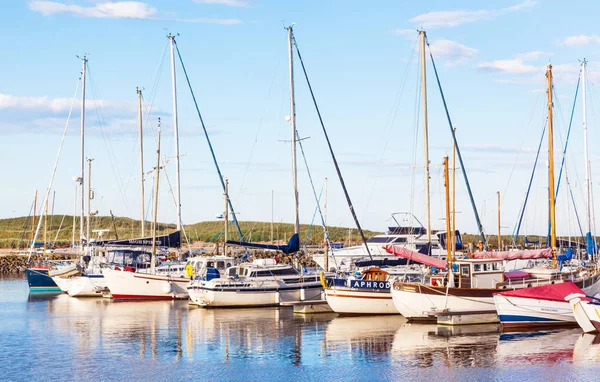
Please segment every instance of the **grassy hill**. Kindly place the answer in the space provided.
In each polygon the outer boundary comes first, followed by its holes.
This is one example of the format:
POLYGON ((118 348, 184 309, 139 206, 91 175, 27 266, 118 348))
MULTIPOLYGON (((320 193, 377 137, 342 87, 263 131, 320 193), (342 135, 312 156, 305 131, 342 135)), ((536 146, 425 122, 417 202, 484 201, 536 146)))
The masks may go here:
MULTIPOLYGON (((15 248, 28 245, 32 237, 32 219, 25 217, 0 219, 0 248, 15 248)), ((109 230, 103 234, 104 238, 115 238, 115 226, 119 239, 139 237, 141 233, 141 221, 128 218, 116 217, 113 222, 111 216, 97 216, 91 218, 91 230, 109 230)), ((48 224, 46 233, 48 242, 53 243, 57 246, 69 246, 72 241, 74 216, 64 216, 54 215, 43 219, 37 242, 44 242, 44 222, 48 224)), ((183 226, 190 241, 214 242, 223 240, 224 223, 220 221, 208 221, 183 226)), ((241 229, 247 240, 262 242, 271 241, 271 224, 267 222, 240 222, 241 229)), ((341 242, 358 242, 360 238, 357 230, 340 227, 328 227, 330 235, 332 241, 341 242)), ((309 229, 311 229, 308 244, 321 244, 323 240, 323 227, 317 226, 301 225, 300 236, 302 243, 306 240, 309 229)), ((273 223, 273 241, 288 241, 294 231, 293 225, 285 223, 273 223)), ((177 227, 173 224, 158 223, 158 234, 171 232, 177 227)), ((234 225, 230 223, 229 230, 229 240, 240 240, 234 225)), ((75 217, 75 237, 79 238, 79 217, 75 217)), ((145 235, 150 236, 151 230, 151 223, 147 222, 145 235)), ((377 232, 364 231, 367 238, 377 234, 377 232)), ((93 233, 91 237, 95 238, 97 234, 93 233)), ((40 220, 38 216, 36 223, 40 220)))

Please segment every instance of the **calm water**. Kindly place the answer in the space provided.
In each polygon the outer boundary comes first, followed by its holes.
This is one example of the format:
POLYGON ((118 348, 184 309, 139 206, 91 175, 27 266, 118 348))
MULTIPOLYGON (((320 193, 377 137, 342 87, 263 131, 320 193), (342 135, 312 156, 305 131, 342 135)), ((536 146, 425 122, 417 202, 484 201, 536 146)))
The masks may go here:
POLYGON ((21 380, 95 380, 283 380, 287 381, 304 380, 475 380, 600 381, 600 337, 581 334, 579 329, 549 331, 532 334, 500 334, 496 325, 459 328, 407 324, 403 317, 337 317, 333 315, 296 316, 288 309, 207 310, 188 306, 187 302, 113 302, 107 299, 77 299, 63 295, 29 295, 25 278, 0 278, 0 381, 21 380))

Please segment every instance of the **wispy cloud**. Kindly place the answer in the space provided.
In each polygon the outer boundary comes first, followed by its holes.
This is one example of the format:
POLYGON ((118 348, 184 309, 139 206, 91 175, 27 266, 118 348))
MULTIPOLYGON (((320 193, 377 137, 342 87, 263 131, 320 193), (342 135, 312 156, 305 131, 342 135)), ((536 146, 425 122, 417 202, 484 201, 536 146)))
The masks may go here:
POLYGON ((438 11, 430 12, 413 17, 409 21, 418 26, 425 28, 452 27, 487 19, 507 13, 519 11, 536 6, 539 2, 532 0, 527 0, 521 3, 505 8, 493 10, 466 10, 444 11, 438 11))
MULTIPOLYGON (((51 113, 55 114, 67 112, 73 103, 72 99, 64 98, 52 98, 44 96, 18 96, 0 93, 0 110, 17 110, 44 113, 51 113)), ((134 115, 137 109, 135 103, 131 102, 104 100, 87 100, 86 105, 90 108, 100 108, 114 112, 117 111, 124 113, 130 113, 134 115)), ((75 109, 81 105, 81 100, 76 100, 74 104, 75 109)))
POLYGON ((600 36, 596 35, 577 35, 571 36, 565 38, 562 42, 563 45, 570 46, 583 46, 588 45, 592 43, 600 43, 600 36))
POLYGON ((46 16, 63 13, 67 13, 85 17, 100 18, 123 18, 146 19, 155 19, 158 15, 158 10, 146 3, 134 1, 110 2, 99 3, 92 6, 84 6, 71 4, 67 4, 51 1, 30 1, 29 8, 33 11, 41 13, 46 16))
POLYGON ((477 56, 478 50, 450 40, 435 40, 430 43, 430 48, 435 57, 439 58, 445 61, 447 65, 455 65, 463 63, 472 59, 477 56))
POLYGON ((249 1, 245 0, 194 0, 194 2, 202 4, 217 5, 223 5, 233 7, 250 7, 250 5, 249 1))
POLYGON ((532 51, 532 52, 517 54, 511 59, 498 60, 483 62, 478 65, 479 69, 487 70, 492 72, 510 74, 527 74, 539 72, 544 70, 542 65, 533 65, 527 62, 539 60, 539 58, 548 57, 553 54, 549 52, 537 51, 532 51))
MULTIPOLYGON (((40 13, 45 16, 50 16, 58 14, 69 14, 83 17, 113 19, 134 19, 157 20, 168 20, 224 25, 231 25, 243 23, 241 20, 229 18, 225 19, 213 17, 209 18, 187 18, 181 19, 176 17, 168 18, 161 17, 161 12, 156 8, 145 2, 133 1, 99 2, 93 5, 88 6, 73 4, 68 4, 52 1, 40 1, 36 0, 28 3, 30 10, 40 13)), ((229 0, 229 2, 239 2, 242 0, 229 0)), ((220 0, 214 0, 215 2, 220 0)))

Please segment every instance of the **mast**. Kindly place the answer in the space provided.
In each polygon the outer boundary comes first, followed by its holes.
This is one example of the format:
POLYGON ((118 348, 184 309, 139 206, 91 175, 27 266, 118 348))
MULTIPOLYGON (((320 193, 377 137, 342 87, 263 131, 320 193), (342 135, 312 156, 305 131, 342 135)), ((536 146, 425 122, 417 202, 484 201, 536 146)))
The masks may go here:
POLYGON ((450 191, 448 161, 448 156, 445 156, 443 165, 444 167, 444 177, 445 197, 446 229, 446 237, 447 239, 446 244, 448 267, 449 272, 450 272, 452 261, 452 249, 449 240, 451 231, 450 206, 450 191))
POLYGON ((155 273, 156 249, 156 239, 157 221, 158 199, 159 180, 160 168, 160 145, 161 131, 160 129, 161 121, 159 117, 158 122, 158 131, 157 154, 157 160, 155 176, 155 184, 154 207, 153 215, 152 234, 152 241, 151 264, 150 273, 155 273))
POLYGON ((228 183, 229 185, 228 179, 225 179, 225 190, 224 197, 225 195, 224 201, 225 199, 224 221, 225 225, 224 230, 223 256, 227 256, 227 249, 228 233, 229 211, 228 204, 229 200, 228 191, 228 183))
POLYGON ((501 205, 500 192, 499 190, 497 193, 497 198, 498 214, 497 218, 498 228, 498 251, 501 251, 502 247, 501 240, 501 213, 500 209, 501 205))
MULTIPOLYGON (((452 174, 452 214, 451 218, 452 248, 452 256, 455 257, 456 247, 456 217, 455 219, 456 213, 456 144, 453 140, 453 160, 452 165, 453 169, 452 174)), ((456 134, 456 127, 453 128, 454 134, 456 134)))
POLYGON ((294 225, 295 233, 298 234, 300 229, 299 218, 299 205, 297 183, 296 144, 297 146, 296 128, 296 116, 294 94, 294 85, 293 62, 293 46, 292 42, 293 34, 293 25, 286 28, 288 32, 289 63, 290 94, 290 121, 292 132, 292 170, 294 194, 294 225))
POLYGON ((87 59, 85 55, 82 60, 82 92, 81 115, 80 140, 80 166, 81 164, 80 173, 80 184, 81 188, 80 199, 80 247, 83 252, 83 247, 82 242, 84 235, 84 222, 85 200, 85 188, 83 185, 85 173, 85 139, 84 141, 85 133, 85 96, 86 74, 86 69, 87 59))
POLYGON ((424 141, 425 179, 425 203, 426 213, 427 235, 428 243, 431 243, 431 228, 430 205, 430 187, 429 182, 430 178, 429 169, 429 158, 428 135, 428 123, 427 100, 426 73, 426 65, 425 46, 426 32, 423 30, 419 31, 421 46, 421 84, 423 107, 423 119, 424 141))
POLYGON ((329 178, 325 177, 325 182, 324 189, 325 193, 324 214, 323 221, 324 225, 323 230, 324 230, 325 252, 324 258, 325 272, 329 271, 329 242, 327 232, 327 198, 328 192, 327 194, 328 179, 329 178))
POLYGON ((177 103, 176 84, 175 57, 174 52, 175 36, 169 33, 168 37, 170 41, 171 68, 172 76, 172 87, 173 109, 174 138, 175 142, 176 175, 176 193, 177 215, 177 230, 181 230, 181 206, 180 183, 180 163, 179 146, 178 123, 177 103))
POLYGON ((46 199, 45 203, 45 207, 44 226, 44 244, 43 249, 44 255, 46 255, 47 247, 47 236, 48 216, 48 199, 46 199))
POLYGON ((586 81, 586 70, 587 62, 585 58, 581 64, 582 91, 583 111, 583 123, 584 147, 585 180, 586 198, 585 200, 587 232, 592 232, 591 206, 590 176, 590 167, 588 153, 588 137, 587 126, 586 81))
POLYGON ((32 245, 34 245, 35 233, 36 219, 37 199, 38 192, 36 188, 36 190, 34 195, 34 199, 33 218, 32 222, 31 241, 32 245))
POLYGON ((549 213, 550 225, 551 247, 553 251, 553 262, 556 263, 556 235, 555 212, 555 192, 554 169, 553 137, 553 111, 552 88, 553 90, 552 68, 552 64, 547 64, 547 85, 548 107, 548 158, 549 162, 548 177, 549 199, 549 213))
POLYGON ((143 151, 143 129, 142 106, 142 93, 141 89, 137 88, 136 89, 138 101, 138 113, 139 133, 140 155, 140 191, 141 213, 141 237, 145 237, 145 215, 144 180, 143 151))
POLYGON ((78 188, 76 182, 75 186, 74 197, 74 212, 73 216, 72 233, 72 248, 76 247, 75 246, 75 239, 76 225, 77 205, 78 188))
POLYGON ((87 187, 88 191, 87 204, 87 226, 86 241, 88 248, 90 244, 91 233, 90 231, 91 227, 90 223, 91 209, 91 199, 93 198, 92 194, 91 183, 91 167, 92 161, 95 159, 91 158, 90 158, 86 161, 88 161, 88 174, 87 183, 88 181, 87 187))

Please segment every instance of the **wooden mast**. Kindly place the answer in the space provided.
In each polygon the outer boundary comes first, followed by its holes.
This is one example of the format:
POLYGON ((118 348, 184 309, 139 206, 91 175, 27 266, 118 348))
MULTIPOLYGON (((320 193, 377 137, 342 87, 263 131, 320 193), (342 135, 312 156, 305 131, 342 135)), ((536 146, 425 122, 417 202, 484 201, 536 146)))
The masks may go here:
POLYGON ((429 169, 428 131, 427 93, 426 80, 426 57, 425 53, 426 35, 425 30, 419 31, 421 47, 421 84, 423 108, 423 119, 424 141, 425 181, 425 200, 427 232, 427 240, 430 245, 431 243, 431 229, 430 206, 430 187, 429 182, 430 178, 429 169))
POLYGON ((548 108, 548 159, 549 163, 548 174, 549 202, 550 235, 551 239, 551 246, 553 253, 553 263, 556 263, 556 253, 557 249, 555 215, 555 190, 554 167, 553 138, 553 106, 552 91, 553 87, 552 68, 552 64, 547 64, 547 86, 548 108))
POLYGON ((446 243, 448 267, 449 273, 451 268, 452 262, 452 250, 450 242, 451 225, 450 212, 450 192, 448 160, 448 156, 444 156, 444 175, 445 197, 446 229, 446 243))
POLYGON ((157 162, 155 176, 155 184, 154 207, 153 215, 152 234, 152 241, 151 264, 150 273, 154 273, 155 269, 156 253, 156 240, 157 220, 158 198, 159 179, 160 169, 160 146, 161 132, 160 127, 161 121, 159 117, 158 122, 158 131, 157 154, 157 162))

